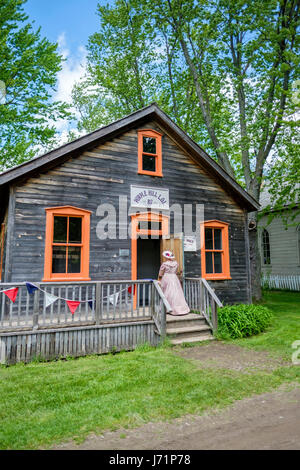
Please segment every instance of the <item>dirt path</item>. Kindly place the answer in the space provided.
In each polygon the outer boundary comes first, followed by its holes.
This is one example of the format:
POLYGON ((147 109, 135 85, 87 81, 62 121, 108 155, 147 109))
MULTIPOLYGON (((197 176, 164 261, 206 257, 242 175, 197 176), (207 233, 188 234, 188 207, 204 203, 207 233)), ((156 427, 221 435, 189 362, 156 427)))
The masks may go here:
MULTIPOLYGON (((55 450, 76 449, 81 450, 147 450, 171 450, 228 449, 295 449, 300 450, 300 388, 297 384, 282 387, 276 391, 237 401, 231 406, 219 411, 214 410, 201 416, 188 415, 169 422, 155 423, 149 423, 134 429, 122 429, 112 432, 105 432, 101 435, 90 435, 85 442, 79 445, 73 442, 66 443, 55 447, 55 450)), ((250 372, 258 369, 271 370, 285 364, 281 360, 270 356, 264 352, 250 351, 240 347, 219 342, 214 342, 199 347, 185 348, 175 348, 173 352, 193 361, 201 367, 223 368, 250 372)))
POLYGON ((192 360, 200 367, 211 368, 217 368, 227 369, 244 372, 248 372, 260 370, 266 371, 270 371, 282 366, 286 366, 291 365, 291 362, 285 362, 279 357, 275 357, 264 351, 258 351, 219 341, 215 341, 199 346, 185 348, 175 347, 173 352, 187 359, 192 360))
POLYGON ((300 449, 300 387, 288 391, 284 389, 275 392, 264 394, 236 402, 234 405, 219 412, 214 412, 200 416, 185 416, 168 423, 149 423, 133 430, 123 429, 112 432, 106 432, 100 436, 92 435, 80 446, 72 442, 56 446, 55 450, 75 449, 80 450, 175 450, 224 449, 270 449, 300 449))

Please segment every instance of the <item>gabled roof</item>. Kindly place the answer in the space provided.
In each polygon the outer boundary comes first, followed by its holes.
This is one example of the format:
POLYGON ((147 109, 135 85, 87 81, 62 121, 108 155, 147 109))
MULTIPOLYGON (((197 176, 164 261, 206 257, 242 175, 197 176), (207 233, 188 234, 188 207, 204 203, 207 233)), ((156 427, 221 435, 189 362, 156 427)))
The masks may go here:
POLYGON ((250 211, 254 211, 259 209, 259 203, 249 194, 219 165, 195 142, 178 126, 160 109, 156 103, 154 103, 110 124, 47 153, 8 170, 4 171, 0 176, 0 189, 9 184, 18 182, 16 180, 27 178, 37 171, 41 172, 58 165, 69 158, 70 156, 83 151, 100 144, 138 125, 140 125, 152 119, 163 126, 166 131, 180 146, 186 150, 193 160, 208 171, 212 176, 216 178, 221 186, 232 194, 240 205, 250 211))
MULTIPOLYGON (((274 206, 275 208, 276 201, 272 200, 270 192, 267 184, 263 182, 259 201, 261 206, 260 209, 261 211, 265 209, 269 206, 268 211, 266 212, 270 212, 274 211, 274 206)), ((300 203, 299 198, 296 198, 296 200, 292 200, 287 197, 284 205, 282 205, 280 210, 284 209, 288 209, 293 205, 291 204, 296 204, 296 205, 300 203)), ((296 183, 293 189, 297 189, 299 194, 300 190, 300 184, 296 183)))

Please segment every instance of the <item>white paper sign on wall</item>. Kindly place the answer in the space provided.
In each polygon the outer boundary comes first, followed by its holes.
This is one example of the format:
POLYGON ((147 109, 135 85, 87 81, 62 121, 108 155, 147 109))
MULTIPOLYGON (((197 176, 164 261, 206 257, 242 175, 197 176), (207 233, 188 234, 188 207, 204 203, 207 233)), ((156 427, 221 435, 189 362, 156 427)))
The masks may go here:
POLYGON ((190 235, 192 236, 184 236, 184 251, 188 251, 193 252, 197 251, 196 236, 190 235))

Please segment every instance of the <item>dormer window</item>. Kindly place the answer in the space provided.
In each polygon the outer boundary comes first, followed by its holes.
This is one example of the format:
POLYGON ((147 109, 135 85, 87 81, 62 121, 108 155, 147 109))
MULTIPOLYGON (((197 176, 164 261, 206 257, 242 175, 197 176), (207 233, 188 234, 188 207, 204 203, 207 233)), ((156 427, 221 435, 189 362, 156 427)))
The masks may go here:
POLYGON ((162 134, 156 131, 148 129, 138 131, 138 173, 146 175, 162 177, 162 134))

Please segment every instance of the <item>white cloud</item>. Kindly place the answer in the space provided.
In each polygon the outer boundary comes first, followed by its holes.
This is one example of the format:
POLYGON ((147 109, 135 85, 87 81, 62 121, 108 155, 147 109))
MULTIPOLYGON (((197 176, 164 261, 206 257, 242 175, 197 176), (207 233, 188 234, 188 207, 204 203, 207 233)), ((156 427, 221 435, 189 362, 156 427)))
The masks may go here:
MULTIPOLYGON (((54 101, 62 101, 72 105, 72 100, 71 96, 72 90, 76 82, 77 82, 83 77, 86 65, 86 58, 87 52, 84 46, 79 46, 75 54, 71 53, 67 45, 67 40, 66 35, 63 31, 58 38, 58 50, 65 60, 62 65, 62 69, 58 74, 57 90, 53 97, 54 101)), ((66 134, 73 126, 70 127, 70 124, 64 120, 59 120, 55 122, 55 127, 62 136, 66 134)), ((76 115, 78 114, 72 106, 71 111, 76 115)))

